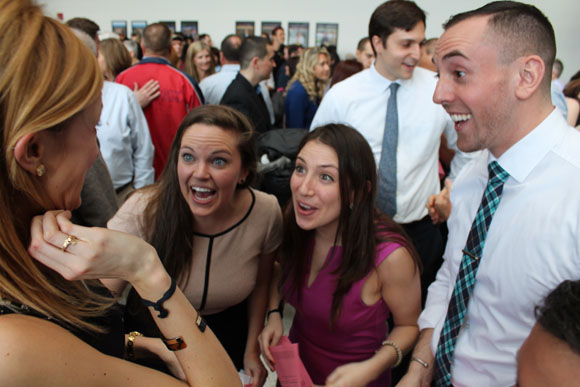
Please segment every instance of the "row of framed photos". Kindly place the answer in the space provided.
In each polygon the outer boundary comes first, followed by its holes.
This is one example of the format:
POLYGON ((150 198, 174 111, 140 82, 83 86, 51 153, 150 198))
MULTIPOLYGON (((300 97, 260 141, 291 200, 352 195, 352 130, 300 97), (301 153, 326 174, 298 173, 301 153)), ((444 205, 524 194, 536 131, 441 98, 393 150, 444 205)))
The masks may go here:
MULTIPOLYGON (((309 46, 309 22, 289 22, 286 33, 287 39, 287 44, 300 44, 305 47, 309 46)), ((315 45, 337 45, 338 33, 338 23, 316 23, 315 45)), ((251 21, 236 21, 235 28, 235 33, 243 37, 255 35, 255 22, 251 21)), ((199 34, 198 21, 181 21, 181 33, 196 40, 199 34)), ((127 32, 127 21, 119 20, 114 20, 112 23, 112 31, 123 37, 128 37, 127 32)), ((261 33, 265 33, 270 36, 273 29, 283 24, 280 22, 275 22, 265 21, 261 23, 261 33)), ((131 21, 131 29, 132 33, 137 32, 142 33, 144 28, 147 26, 147 21, 131 21)), ((167 25, 173 32, 177 31, 175 21, 160 21, 160 23, 167 25)))

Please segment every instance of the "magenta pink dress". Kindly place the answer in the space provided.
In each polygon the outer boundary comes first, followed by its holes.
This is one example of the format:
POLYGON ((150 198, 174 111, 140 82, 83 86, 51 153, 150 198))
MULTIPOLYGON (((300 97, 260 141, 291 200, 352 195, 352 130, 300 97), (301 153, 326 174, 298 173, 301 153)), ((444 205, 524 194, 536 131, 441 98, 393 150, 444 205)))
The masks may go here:
MULTIPOLYGON (((342 311, 336 321, 333 332, 330 328, 330 312, 336 277, 332 273, 339 265, 343 248, 338 245, 330 263, 331 249, 321 270, 310 287, 302 289, 301 303, 298 307, 298 294, 288 294, 289 286, 284 286, 285 299, 297 309, 289 337, 293 343, 298 343, 301 358, 314 383, 323 386, 328 375, 339 366, 352 362, 363 361, 373 356, 387 336, 387 320, 390 312, 382 297, 375 305, 368 306, 361 299, 362 286, 369 275, 355 283, 343 299, 342 311)), ((401 245, 390 242, 378 244, 375 266, 377 266, 401 245)), ((386 370, 379 378, 367 385, 374 387, 391 386, 390 370, 386 370)), ((305 284, 310 274, 306 273, 305 284)), ((310 258, 312 253, 312 247, 309 253, 310 258)))

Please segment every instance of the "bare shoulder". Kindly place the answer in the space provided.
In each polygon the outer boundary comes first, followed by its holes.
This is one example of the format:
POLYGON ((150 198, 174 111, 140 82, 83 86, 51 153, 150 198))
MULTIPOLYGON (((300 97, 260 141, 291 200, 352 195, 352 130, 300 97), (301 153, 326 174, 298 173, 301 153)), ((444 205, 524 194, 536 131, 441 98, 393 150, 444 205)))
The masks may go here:
POLYGON ((168 386, 181 385, 177 380, 153 370, 103 354, 55 323, 31 316, 13 314, 0 316, 0 386, 33 386, 37 385, 50 386, 93 386, 112 385, 135 386, 162 385, 168 386))
POLYGON ((377 269, 382 284, 386 285, 399 283, 401 281, 407 281, 420 273, 411 255, 407 249, 403 247, 399 247, 390 253, 391 254, 378 265, 377 269))
MULTIPOLYGON (((0 362, 0 385, 32 385, 42 380, 41 370, 47 368, 56 363, 58 355, 55 356, 54 344, 71 344, 73 335, 54 323, 35 317, 17 314, 0 315, 0 362)), ((73 342, 69 350, 73 351, 75 347, 73 342)))

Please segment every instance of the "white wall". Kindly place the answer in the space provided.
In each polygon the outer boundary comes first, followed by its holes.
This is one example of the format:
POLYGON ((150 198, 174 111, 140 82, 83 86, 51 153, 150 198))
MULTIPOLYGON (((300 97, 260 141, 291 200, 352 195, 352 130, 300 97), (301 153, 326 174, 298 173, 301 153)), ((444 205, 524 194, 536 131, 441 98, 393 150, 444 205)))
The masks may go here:
MULTIPOLYGON (((254 21, 257 35, 261 32, 261 21, 280 21, 287 31, 287 22, 310 22, 309 43, 314 46, 316 23, 339 23, 338 50, 341 56, 354 53, 358 40, 367 34, 368 22, 373 10, 383 1, 371 0, 352 0, 346 1, 326 0, 208 0, 203 1, 187 0, 36 0, 45 4, 45 13, 54 17, 61 12, 65 20, 78 16, 90 18, 99 24, 102 31, 111 31, 111 20, 126 20, 130 34, 130 20, 146 20, 149 24, 161 20, 175 20, 179 31, 181 20, 197 20, 200 33, 209 33, 217 47, 224 36, 235 31, 235 21, 254 21)), ((580 14, 580 0, 526 0, 542 10, 551 21, 556 32, 558 52, 557 56, 564 62, 564 82, 580 68, 580 51, 577 40, 577 19, 580 14)), ((488 2, 480 0, 417 0, 417 4, 427 12, 427 37, 436 37, 442 33, 441 24, 452 14, 476 8, 488 2)))

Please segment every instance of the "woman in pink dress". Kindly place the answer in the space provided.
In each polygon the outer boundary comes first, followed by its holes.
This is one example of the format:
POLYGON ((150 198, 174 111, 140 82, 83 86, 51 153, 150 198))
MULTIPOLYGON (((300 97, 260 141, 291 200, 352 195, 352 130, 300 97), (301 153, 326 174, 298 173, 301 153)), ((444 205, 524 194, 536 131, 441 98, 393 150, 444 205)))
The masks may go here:
POLYGON ((390 386, 390 369, 399 364, 403 355, 411 349, 418 335, 417 319, 421 310, 419 264, 415 251, 399 226, 375 209, 376 187, 376 166, 370 146, 358 131, 343 125, 331 124, 319 128, 307 134, 301 143, 291 181, 292 200, 285 212, 285 237, 279 252, 279 262, 271 288, 268 321, 259 338, 262 352, 272 370, 275 366, 269 347, 277 344, 283 332, 280 303, 284 300, 292 304, 297 310, 290 333, 290 340, 299 344, 300 356, 315 385, 338 386, 390 386), (391 313, 395 325, 389 330, 387 320, 391 313))

